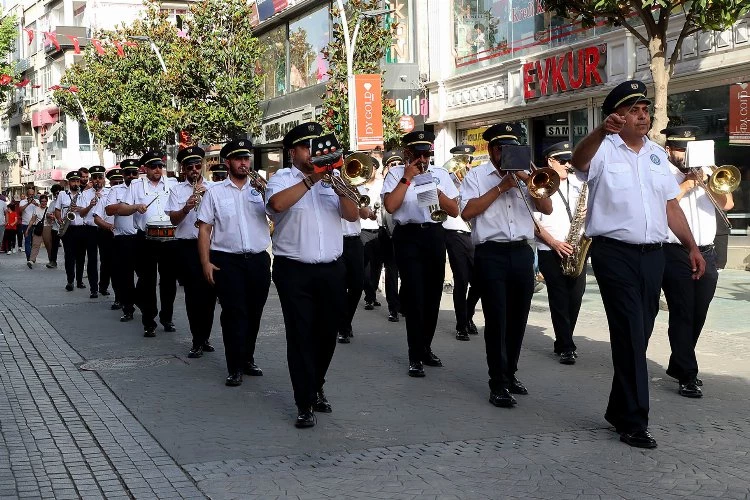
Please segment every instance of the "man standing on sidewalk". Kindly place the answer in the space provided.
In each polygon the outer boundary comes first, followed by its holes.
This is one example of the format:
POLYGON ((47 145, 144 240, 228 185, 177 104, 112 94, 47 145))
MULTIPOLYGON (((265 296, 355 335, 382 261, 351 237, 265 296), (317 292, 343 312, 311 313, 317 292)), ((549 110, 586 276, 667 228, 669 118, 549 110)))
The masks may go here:
POLYGON ((19 234, 24 235, 23 241, 26 258, 27 261, 30 261, 33 232, 27 230, 28 227, 37 207, 39 207, 39 203, 34 199, 35 191, 33 187, 27 189, 26 198, 19 201, 20 219, 19 234))
POLYGON ((649 385, 646 351, 659 305, 659 295, 665 263, 663 249, 670 228, 687 248, 691 279, 701 279, 705 270, 705 261, 693 238, 683 212, 676 199, 681 191, 669 170, 666 151, 646 137, 651 124, 646 86, 640 80, 625 81, 614 88, 603 101, 602 110, 606 116, 605 120, 575 147, 571 164, 577 169, 588 174, 589 197, 587 213, 586 234, 592 238, 591 260, 608 320, 614 369, 612 388, 605 417, 620 435, 620 440, 631 446, 643 448, 654 448, 658 445, 648 430, 649 414, 649 385))
MULTIPOLYGON (((104 166, 92 166, 89 171, 92 187, 84 191, 81 195, 79 202, 82 208, 80 214, 83 218, 83 243, 86 249, 87 261, 87 273, 91 298, 98 298, 98 290, 103 290, 99 278, 98 227, 94 219, 94 210, 100 199, 106 196, 108 189, 103 188, 105 183, 104 177, 105 171, 104 166)), ((102 276, 108 288, 110 277, 108 268, 103 265, 102 276)))

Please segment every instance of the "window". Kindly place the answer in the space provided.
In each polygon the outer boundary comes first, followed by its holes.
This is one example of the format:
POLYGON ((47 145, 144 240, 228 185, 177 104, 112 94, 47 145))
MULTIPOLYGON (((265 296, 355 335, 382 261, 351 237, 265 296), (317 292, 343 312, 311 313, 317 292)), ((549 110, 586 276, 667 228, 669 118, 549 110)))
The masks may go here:
POLYGON ((52 81, 53 77, 52 72, 52 65, 47 65, 40 69, 37 75, 36 82, 40 86, 39 90, 41 95, 47 92, 48 89, 53 85, 52 81))
POLYGON ((260 37, 261 46, 266 47, 266 52, 260 63, 260 70, 263 81, 264 99, 270 99, 283 95, 286 91, 286 26, 281 26, 260 37))
POLYGON ((328 62, 323 56, 322 51, 328 43, 330 31, 329 9, 324 7, 289 24, 290 89, 294 91, 328 81, 328 62))

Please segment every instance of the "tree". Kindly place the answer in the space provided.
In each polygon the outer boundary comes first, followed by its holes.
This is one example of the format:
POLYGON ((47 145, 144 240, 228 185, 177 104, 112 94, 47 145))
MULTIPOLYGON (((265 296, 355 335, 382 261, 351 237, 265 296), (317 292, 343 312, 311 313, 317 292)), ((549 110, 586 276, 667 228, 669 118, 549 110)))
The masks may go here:
MULTIPOLYGON (((18 30, 17 19, 11 15, 5 17, 0 20, 0 54, 5 55, 9 54, 12 50, 18 36, 18 30)), ((6 79, 0 82, 0 104, 2 104, 8 99, 9 91, 13 90, 13 79, 6 79)), ((13 64, 6 61, 5 57, 0 62, 0 75, 15 76, 13 64)))
MULTIPOLYGON (((333 25, 333 35, 329 43, 323 50, 323 54, 329 65, 328 69, 329 79, 326 86, 326 93, 323 97, 323 114, 321 121, 326 131, 334 132, 344 148, 349 148, 348 139, 349 130, 348 121, 347 73, 343 28, 339 20, 340 13, 337 8, 332 8, 332 15, 335 21, 333 25)), ((353 60, 354 73, 374 74, 383 72, 380 67, 380 63, 393 42, 392 30, 397 28, 395 22, 385 29, 381 19, 361 16, 363 11, 380 9, 380 0, 348 0, 345 7, 350 30, 360 18, 361 22, 353 60)), ((387 98, 387 93, 384 89, 382 98, 384 141, 386 149, 397 145, 403 133, 399 121, 400 116, 395 107, 394 103, 387 98)))
POLYGON ((647 49, 650 57, 650 69, 655 88, 653 125, 651 134, 655 139, 661 136, 660 131, 668 125, 667 106, 668 86, 680 54, 682 43, 686 37, 699 31, 727 29, 750 10, 750 3, 746 0, 542 0, 545 10, 555 12, 559 15, 574 20, 580 18, 585 27, 591 27, 599 20, 604 20, 609 26, 623 26, 647 49), (672 20, 682 23, 674 48, 670 55, 667 48, 667 36, 669 25, 672 20), (642 25, 635 23, 642 20, 642 25))

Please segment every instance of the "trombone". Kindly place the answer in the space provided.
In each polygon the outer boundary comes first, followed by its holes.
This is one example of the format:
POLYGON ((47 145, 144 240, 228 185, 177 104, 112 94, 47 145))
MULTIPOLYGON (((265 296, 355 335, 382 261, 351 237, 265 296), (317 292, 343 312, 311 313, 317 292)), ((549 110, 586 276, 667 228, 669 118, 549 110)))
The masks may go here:
POLYGON ((372 158, 368 155, 364 153, 353 153, 346 158, 340 172, 340 176, 336 176, 330 173, 324 174, 323 181, 332 185, 360 208, 369 206, 371 199, 366 195, 361 195, 356 188, 364 184, 374 177, 375 171, 372 158))
MULTIPOLYGON (((543 199, 551 197, 559 188, 560 182, 560 178, 559 174, 549 167, 538 168, 532 161, 530 164, 530 173, 526 183, 528 193, 532 197, 538 199, 543 199)), ((526 198, 522 193, 522 198, 528 210, 536 229, 537 233, 541 233, 540 227, 534 215, 530 205, 526 198)), ((522 182, 517 176, 515 172, 511 171, 510 173, 515 181, 520 191, 523 193, 522 182)))
POLYGON ((740 183, 741 174, 738 168, 733 165, 714 166, 707 167, 712 171, 707 184, 703 180, 703 172, 702 167, 693 167, 688 170, 695 175, 697 184, 704 189, 706 195, 716 210, 720 215, 724 223, 729 230, 733 227, 723 208, 718 203, 713 194, 722 195, 726 195, 730 194, 737 189, 740 183))

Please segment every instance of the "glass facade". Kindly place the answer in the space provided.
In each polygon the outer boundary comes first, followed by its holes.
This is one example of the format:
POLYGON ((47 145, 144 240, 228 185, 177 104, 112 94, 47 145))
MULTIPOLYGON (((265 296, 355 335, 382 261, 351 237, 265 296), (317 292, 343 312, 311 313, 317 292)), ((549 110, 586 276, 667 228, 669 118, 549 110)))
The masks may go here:
POLYGON ((287 55, 287 25, 283 25, 259 37, 262 46, 266 47, 265 57, 261 59, 260 66, 261 73, 263 80, 264 98, 269 99, 277 97, 286 93, 287 55))
POLYGON ((292 91, 328 81, 328 63, 321 52, 328 43, 331 30, 330 25, 329 9, 325 6, 294 21, 289 24, 289 47, 290 69, 289 84, 292 91))

